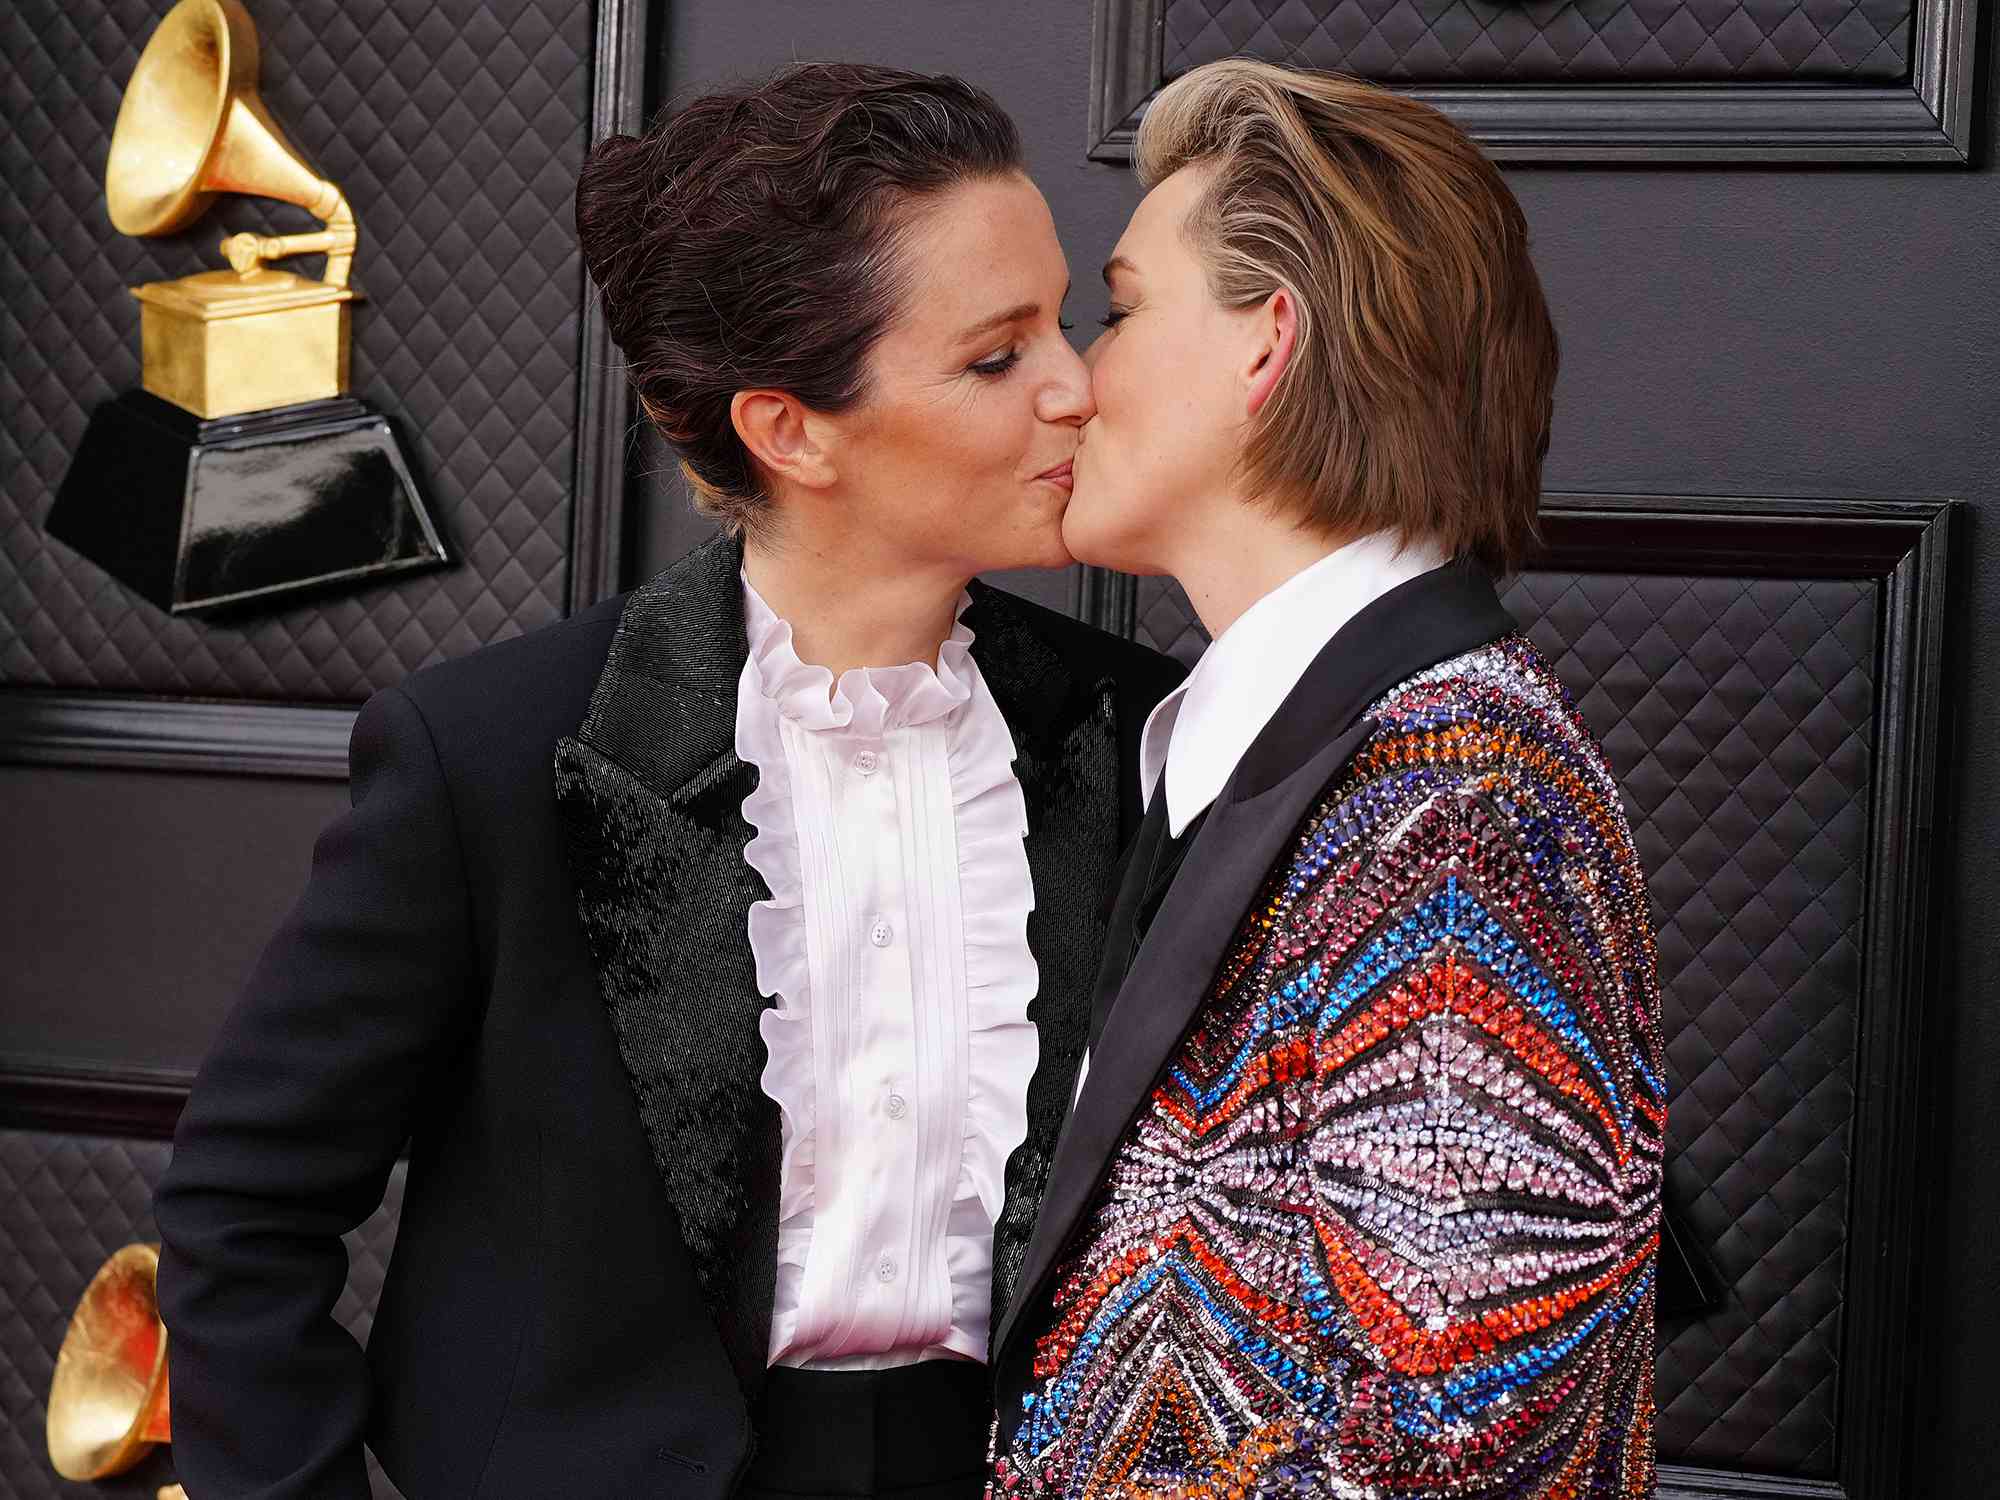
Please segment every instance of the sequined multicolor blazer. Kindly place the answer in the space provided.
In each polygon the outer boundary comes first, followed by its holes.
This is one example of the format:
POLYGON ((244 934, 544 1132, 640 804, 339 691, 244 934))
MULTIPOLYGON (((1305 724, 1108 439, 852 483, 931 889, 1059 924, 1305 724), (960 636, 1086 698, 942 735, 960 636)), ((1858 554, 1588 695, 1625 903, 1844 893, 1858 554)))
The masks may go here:
POLYGON ((1021 1288, 999 1337, 999 1424, 991 1494, 1002 1496, 1651 1496, 1653 1316, 1665 1104, 1659 994, 1646 890, 1606 760, 1550 667, 1511 623, 1483 572, 1459 562, 1392 591, 1337 634, 1210 811, 1116 993, 1081 1097, 1063 1135, 1021 1288))

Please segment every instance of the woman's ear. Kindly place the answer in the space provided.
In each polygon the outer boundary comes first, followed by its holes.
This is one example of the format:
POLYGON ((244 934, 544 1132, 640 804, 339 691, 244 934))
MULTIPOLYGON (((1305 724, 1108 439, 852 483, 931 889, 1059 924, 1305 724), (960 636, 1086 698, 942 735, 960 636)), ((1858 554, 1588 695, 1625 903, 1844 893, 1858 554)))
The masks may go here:
POLYGON ((1297 330, 1297 306, 1290 289, 1280 286, 1253 313, 1255 336, 1251 348, 1251 357, 1245 367, 1247 386, 1247 416, 1255 417, 1275 389, 1291 359, 1296 346, 1297 330))
POLYGON ((733 395, 730 411, 733 428, 753 459, 765 470, 805 489, 825 489, 838 478, 824 443, 820 421, 791 394, 772 390, 745 390, 733 395))

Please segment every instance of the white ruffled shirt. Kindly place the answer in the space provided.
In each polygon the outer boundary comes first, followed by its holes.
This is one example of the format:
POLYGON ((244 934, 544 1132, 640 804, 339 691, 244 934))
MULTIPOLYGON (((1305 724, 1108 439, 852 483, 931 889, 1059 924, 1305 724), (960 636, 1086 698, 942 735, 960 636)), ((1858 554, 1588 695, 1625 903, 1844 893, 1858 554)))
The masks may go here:
POLYGON ((986 1358, 993 1228, 1004 1201, 1004 1163, 1027 1134, 1025 1094, 1038 1057, 1038 1037, 1025 1012, 1039 982, 1025 927, 1035 899, 1025 852, 1026 813, 1011 732, 970 656, 971 629, 957 622, 936 662, 833 673, 797 657, 791 629, 743 579, 749 653, 738 687, 735 752, 760 773, 742 812, 755 831, 745 855, 773 893, 750 908, 747 927, 760 991, 777 1002, 760 1019, 768 1056, 761 1086, 781 1109, 782 1157, 771 1364, 848 1369, 884 1368, 936 1357, 986 1358))

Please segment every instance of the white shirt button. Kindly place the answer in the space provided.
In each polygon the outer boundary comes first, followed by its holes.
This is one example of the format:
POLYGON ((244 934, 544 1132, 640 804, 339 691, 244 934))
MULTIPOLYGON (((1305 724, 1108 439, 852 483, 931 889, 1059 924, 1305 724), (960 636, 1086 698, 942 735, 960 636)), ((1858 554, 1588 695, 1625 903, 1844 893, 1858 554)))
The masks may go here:
POLYGON ((893 928, 885 917, 876 917, 869 930, 869 940, 879 948, 888 946, 893 938, 893 928))
POLYGON ((872 775, 877 769, 879 764, 878 754, 871 750, 863 750, 856 753, 853 759, 853 766, 856 772, 864 776, 872 775))
POLYGON ((898 1093, 890 1093, 885 1102, 886 1112, 891 1119, 901 1120, 905 1115, 908 1107, 906 1099, 898 1093))
POLYGON ((886 1283, 893 1281, 898 1273, 898 1268, 894 1259, 885 1253, 879 1260, 876 1269, 876 1273, 879 1281, 886 1283))

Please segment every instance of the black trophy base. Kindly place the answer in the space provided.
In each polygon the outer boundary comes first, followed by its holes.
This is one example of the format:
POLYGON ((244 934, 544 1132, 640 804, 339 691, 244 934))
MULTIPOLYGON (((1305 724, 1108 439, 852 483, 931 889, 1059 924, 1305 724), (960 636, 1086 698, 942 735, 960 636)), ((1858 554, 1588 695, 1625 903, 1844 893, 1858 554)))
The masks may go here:
POLYGON ((339 585, 352 587, 409 571, 446 566, 451 560, 388 420, 356 398, 341 397, 216 419, 202 419, 146 391, 128 390, 96 408, 44 525, 46 531, 164 610, 188 615, 272 607, 339 585))

